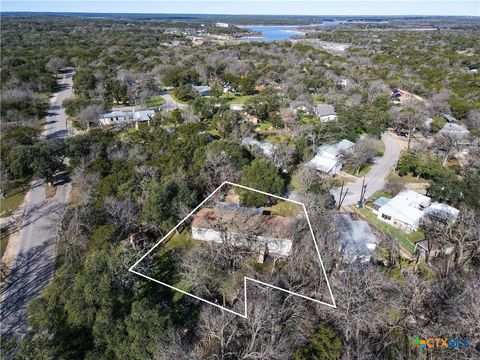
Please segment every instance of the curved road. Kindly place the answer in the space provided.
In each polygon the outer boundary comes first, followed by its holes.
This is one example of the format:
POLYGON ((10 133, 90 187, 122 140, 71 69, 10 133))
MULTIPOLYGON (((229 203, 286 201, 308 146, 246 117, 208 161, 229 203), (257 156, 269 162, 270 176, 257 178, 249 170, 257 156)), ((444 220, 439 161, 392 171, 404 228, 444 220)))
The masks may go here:
MULTIPOLYGON (((19 240, 10 272, 7 277, 1 296, 1 335, 22 335, 27 331, 26 320, 26 306, 29 301, 39 295, 52 278, 55 264, 56 226, 59 216, 66 206, 71 188, 70 182, 65 181, 57 183, 55 197, 46 198, 46 189, 43 181, 35 181, 26 196, 24 204, 24 215, 19 231, 19 240)), ((59 92, 53 96, 43 134, 44 139, 52 139, 61 140, 65 138, 68 132, 65 113, 61 102, 72 95, 72 81, 73 71, 69 71, 59 82, 59 92)))
MULTIPOLYGON (((370 170, 365 177, 365 185, 367 185, 365 195, 365 200, 384 187, 386 178, 393 169, 398 161, 401 149, 399 145, 392 136, 387 133, 383 133, 381 138, 384 143, 385 147, 384 155, 380 158, 377 158, 370 170)), ((357 181, 346 183, 344 188, 348 188, 348 192, 342 204, 346 206, 356 204, 360 198, 362 187, 362 178, 357 178, 357 181)), ((338 205, 340 193, 340 188, 335 188, 332 192, 338 205)))

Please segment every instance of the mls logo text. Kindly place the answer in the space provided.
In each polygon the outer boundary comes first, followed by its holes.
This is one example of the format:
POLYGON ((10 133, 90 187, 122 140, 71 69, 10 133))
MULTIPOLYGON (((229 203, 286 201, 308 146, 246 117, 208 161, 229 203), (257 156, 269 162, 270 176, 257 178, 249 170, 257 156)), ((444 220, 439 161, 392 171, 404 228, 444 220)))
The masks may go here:
POLYGON ((447 349, 445 348, 454 349, 464 349, 468 347, 469 343, 467 339, 463 338, 435 338, 431 337, 424 339, 425 338, 416 337, 411 346, 419 350, 423 350, 427 348, 432 349, 447 349))

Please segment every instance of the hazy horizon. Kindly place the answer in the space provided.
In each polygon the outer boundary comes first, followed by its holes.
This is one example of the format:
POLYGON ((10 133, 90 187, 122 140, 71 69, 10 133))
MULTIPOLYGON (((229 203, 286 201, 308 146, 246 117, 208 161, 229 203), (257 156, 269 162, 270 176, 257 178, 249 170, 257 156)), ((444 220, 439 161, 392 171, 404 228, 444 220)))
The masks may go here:
POLYGON ((216 0, 204 1, 200 0, 194 1, 170 1, 156 0, 134 2, 128 1, 79 1, 75 0, 67 1, 44 1, 3 1, 1 8, 2 13, 12 12, 51 13, 93 13, 116 14, 167 14, 190 15, 258 15, 287 16, 423 16, 463 16, 476 17, 480 16, 480 2, 474 1, 461 1, 405 0, 400 7, 398 1, 387 0, 381 1, 368 1, 348 0, 332 1, 328 0, 276 1, 267 0, 251 1, 216 0))

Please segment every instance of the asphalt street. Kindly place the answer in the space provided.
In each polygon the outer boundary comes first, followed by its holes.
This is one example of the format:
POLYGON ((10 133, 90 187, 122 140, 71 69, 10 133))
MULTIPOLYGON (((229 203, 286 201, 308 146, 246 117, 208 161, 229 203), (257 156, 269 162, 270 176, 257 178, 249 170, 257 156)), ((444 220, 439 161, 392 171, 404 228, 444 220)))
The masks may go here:
MULTIPOLYGON (((383 188, 386 182, 386 178, 393 169, 398 161, 401 149, 399 145, 392 136, 387 133, 382 133, 382 140, 385 146, 385 150, 383 155, 381 158, 377 158, 368 173, 366 174, 365 179, 366 190, 364 199, 367 199, 375 193, 383 188)), ((346 206, 356 204, 360 199, 362 187, 362 178, 357 178, 355 181, 346 183, 344 189, 348 189, 348 192, 342 204, 346 206)), ((336 188, 332 192, 338 204, 340 194, 340 188, 336 188)))
MULTIPOLYGON (((34 182, 25 198, 23 219, 19 231, 19 241, 16 255, 1 295, 1 335, 22 335, 27 331, 26 316, 26 307, 29 301, 39 295, 52 278, 54 272, 57 220, 66 206, 71 188, 71 184, 67 181, 61 180, 57 182, 55 196, 46 199, 46 189, 43 179, 34 182)), ((72 96, 72 78, 73 72, 68 72, 59 83, 59 92, 52 97, 51 104, 43 134, 44 139, 64 140, 68 133, 65 111, 62 107, 62 101, 72 96)))

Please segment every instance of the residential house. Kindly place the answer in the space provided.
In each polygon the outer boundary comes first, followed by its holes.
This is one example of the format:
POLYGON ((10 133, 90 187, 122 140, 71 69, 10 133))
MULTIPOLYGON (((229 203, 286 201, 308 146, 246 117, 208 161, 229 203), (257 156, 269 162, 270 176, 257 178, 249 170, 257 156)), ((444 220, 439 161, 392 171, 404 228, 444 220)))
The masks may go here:
POLYGON ((273 157, 275 149, 275 147, 272 143, 266 142, 262 142, 252 138, 246 138, 242 140, 242 144, 259 148, 264 156, 269 158, 273 157))
POLYGON ((341 159, 341 155, 345 152, 354 151, 355 144, 347 139, 344 139, 338 143, 329 145, 325 145, 321 146, 317 149, 317 153, 313 159, 309 162, 304 165, 306 166, 333 176, 336 175, 338 171, 340 171, 343 166, 343 163, 341 159))
POLYGON ((320 104, 316 106, 315 107, 315 113, 319 118, 321 122, 327 122, 336 120, 338 117, 336 113, 333 105, 329 104, 320 104))
POLYGON ((223 243, 228 243, 237 247, 246 246, 260 255, 258 261, 263 262, 265 256, 286 257, 290 255, 293 243, 294 225, 295 219, 281 216, 264 215, 262 210, 255 208, 247 208, 231 204, 219 203, 213 208, 203 208, 195 215, 191 227, 192 239, 222 244, 223 243))
POLYGON ((147 122, 152 119, 155 113, 154 110, 122 111, 124 110, 114 110, 110 112, 100 115, 99 121, 102 126, 116 126, 132 124, 133 123, 136 127, 141 122, 147 122))
POLYGON ((195 86, 193 87, 195 92, 200 95, 203 96, 210 96, 211 88, 210 86, 202 85, 200 86, 195 86))
POLYGON ((104 126, 125 124, 131 121, 132 119, 133 113, 129 111, 115 110, 110 111, 112 112, 102 114, 99 119, 100 124, 104 126))
POLYGON ((228 23, 218 22, 216 23, 216 27, 227 28, 229 27, 229 24, 228 23))
POLYGON ((339 234, 339 250, 343 256, 343 262, 350 263, 358 262, 363 263, 370 262, 372 256, 379 242, 377 238, 366 221, 355 221, 347 214, 335 214, 334 219, 337 226, 339 234))
POLYGON ((451 136, 452 136, 458 139, 462 139, 466 137, 470 134, 469 130, 465 128, 465 127, 458 124, 452 123, 445 123, 444 127, 438 132, 441 133, 451 136))
POLYGON ((407 232, 416 231, 424 214, 423 210, 429 206, 431 202, 431 198, 410 190, 404 190, 378 209, 378 219, 397 227, 407 232))

